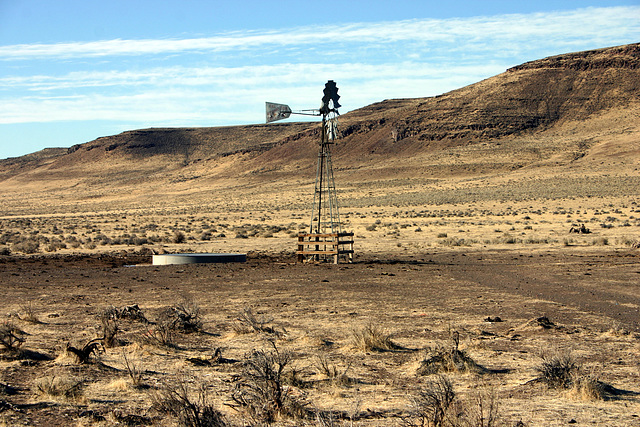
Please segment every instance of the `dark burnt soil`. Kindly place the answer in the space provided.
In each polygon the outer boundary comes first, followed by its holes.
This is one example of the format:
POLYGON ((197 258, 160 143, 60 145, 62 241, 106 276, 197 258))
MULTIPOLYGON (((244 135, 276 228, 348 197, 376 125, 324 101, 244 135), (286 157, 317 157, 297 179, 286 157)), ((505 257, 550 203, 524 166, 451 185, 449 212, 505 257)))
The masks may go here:
MULTIPOLYGON (((150 266, 150 256, 133 255, 42 256, 29 258, 0 257, 0 266, 5 304, 11 305, 40 299, 44 293, 51 296, 45 301, 52 311, 57 301, 81 299, 88 306, 116 300, 133 300, 139 291, 141 298, 160 291, 200 293, 207 292, 208 286, 233 292, 234 287, 240 293, 250 289, 277 293, 280 286, 306 287, 309 293, 321 287, 324 291, 361 293, 369 298, 379 297, 381 301, 396 294, 407 295, 407 305, 413 301, 413 294, 419 294, 421 299, 437 301, 448 295, 466 298, 479 291, 478 303, 465 307, 465 313, 483 315, 488 308, 480 296, 496 293, 528 298, 555 306, 600 316, 631 330, 640 332, 640 257, 637 251, 576 253, 552 251, 533 254, 510 251, 473 252, 433 252, 412 257, 400 256, 362 256, 352 264, 299 265, 291 256, 261 256, 249 254, 248 263, 169 266, 150 266), (448 280, 445 288, 438 279, 438 286, 428 286, 435 277, 448 280)), ((561 318, 568 310, 556 314, 558 320, 571 321, 561 318)), ((520 317, 529 317, 527 313, 512 313, 520 317)))

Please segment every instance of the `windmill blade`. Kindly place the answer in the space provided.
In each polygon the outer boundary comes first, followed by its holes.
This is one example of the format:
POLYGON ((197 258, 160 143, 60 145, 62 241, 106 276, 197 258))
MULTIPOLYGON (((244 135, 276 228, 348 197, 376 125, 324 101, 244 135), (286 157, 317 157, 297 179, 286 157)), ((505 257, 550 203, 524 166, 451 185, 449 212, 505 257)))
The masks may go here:
POLYGON ((292 111, 288 105, 268 102, 266 102, 266 123, 268 123, 284 119, 289 118, 292 112, 292 111))

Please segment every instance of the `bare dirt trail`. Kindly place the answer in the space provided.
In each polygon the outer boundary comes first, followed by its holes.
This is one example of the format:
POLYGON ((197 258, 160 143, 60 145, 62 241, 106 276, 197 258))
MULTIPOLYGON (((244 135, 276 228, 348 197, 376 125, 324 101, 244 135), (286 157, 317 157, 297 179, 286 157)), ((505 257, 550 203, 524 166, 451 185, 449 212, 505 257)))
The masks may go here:
POLYGON ((640 332, 640 259, 636 251, 615 253, 589 253, 577 254, 569 252, 528 254, 506 251, 502 252, 470 254, 466 256, 443 255, 445 260, 451 258, 449 270, 453 277, 474 281, 484 286, 498 291, 557 303, 584 312, 601 314, 611 319, 613 325, 617 323, 624 327, 634 331, 640 332))

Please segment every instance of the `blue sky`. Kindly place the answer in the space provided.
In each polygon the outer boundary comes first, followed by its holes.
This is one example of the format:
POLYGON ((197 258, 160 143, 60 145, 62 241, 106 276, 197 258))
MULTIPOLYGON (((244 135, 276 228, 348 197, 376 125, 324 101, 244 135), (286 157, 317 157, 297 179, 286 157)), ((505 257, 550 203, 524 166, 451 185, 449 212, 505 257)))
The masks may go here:
POLYGON ((206 1, 118 0, 102 1, 0 0, 0 158, 19 156, 48 147, 67 147, 126 130, 152 127, 221 126, 264 122, 264 101, 287 103, 294 109, 318 108, 326 80, 336 80, 341 97, 342 113, 388 98, 433 96, 502 72, 510 66, 551 55, 640 41, 640 1, 457 1, 361 0, 325 1, 206 1))

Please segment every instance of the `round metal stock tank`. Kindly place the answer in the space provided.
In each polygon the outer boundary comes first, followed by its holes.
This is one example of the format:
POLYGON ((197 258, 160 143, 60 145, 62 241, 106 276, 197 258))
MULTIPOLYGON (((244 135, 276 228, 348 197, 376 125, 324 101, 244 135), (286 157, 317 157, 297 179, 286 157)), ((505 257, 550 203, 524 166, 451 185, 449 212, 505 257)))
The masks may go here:
POLYGON ((192 264, 203 263, 221 263, 242 262, 246 262, 246 254, 238 253, 201 253, 197 254, 172 254, 152 255, 152 265, 192 264))

